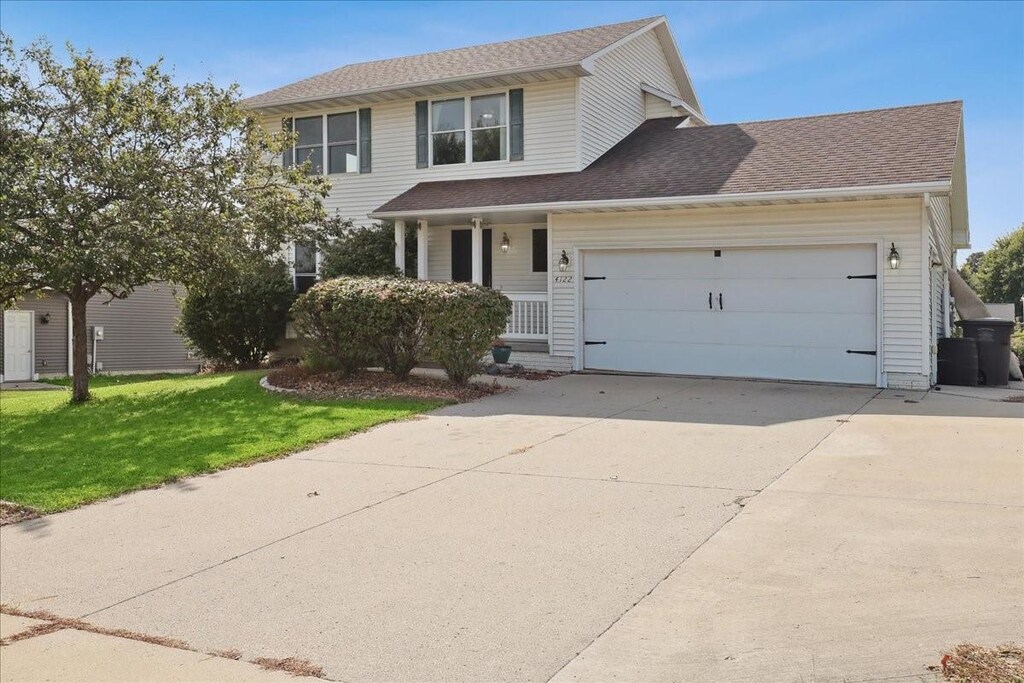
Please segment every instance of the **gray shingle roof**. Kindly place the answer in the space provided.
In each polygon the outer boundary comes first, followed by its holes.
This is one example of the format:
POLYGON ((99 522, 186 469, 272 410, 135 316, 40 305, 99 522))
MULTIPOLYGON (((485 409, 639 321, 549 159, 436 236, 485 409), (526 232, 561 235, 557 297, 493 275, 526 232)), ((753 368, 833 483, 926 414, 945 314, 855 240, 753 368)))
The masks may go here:
POLYGON ((243 105, 252 108, 265 107, 301 100, 337 96, 374 89, 397 88, 441 80, 476 77, 500 72, 538 70, 577 63, 656 20, 656 17, 553 34, 404 57, 347 65, 243 100, 243 105))
POLYGON ((820 116, 677 129, 680 119, 658 119, 645 122, 582 172, 420 183, 378 208, 378 213, 538 204, 558 202, 700 196, 887 185, 951 180, 962 109, 960 101, 820 116))

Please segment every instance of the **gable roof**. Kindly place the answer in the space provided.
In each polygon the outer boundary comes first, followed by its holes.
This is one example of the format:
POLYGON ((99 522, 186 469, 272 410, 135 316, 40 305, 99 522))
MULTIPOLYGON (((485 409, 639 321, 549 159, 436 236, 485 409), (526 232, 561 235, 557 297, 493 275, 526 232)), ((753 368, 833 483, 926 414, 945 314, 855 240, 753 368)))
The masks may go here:
POLYGON ((352 94, 402 88, 444 81, 479 78, 492 75, 518 73, 580 66, 584 60, 639 31, 665 20, 659 16, 540 36, 416 55, 348 65, 244 99, 241 105, 254 109, 312 100, 340 97, 352 94))
POLYGON ((886 109, 756 122, 679 128, 679 118, 648 120, 583 171, 565 173, 420 183, 375 210, 374 217, 433 210, 539 206, 564 203, 681 198, 952 182, 963 103, 958 101, 886 109))

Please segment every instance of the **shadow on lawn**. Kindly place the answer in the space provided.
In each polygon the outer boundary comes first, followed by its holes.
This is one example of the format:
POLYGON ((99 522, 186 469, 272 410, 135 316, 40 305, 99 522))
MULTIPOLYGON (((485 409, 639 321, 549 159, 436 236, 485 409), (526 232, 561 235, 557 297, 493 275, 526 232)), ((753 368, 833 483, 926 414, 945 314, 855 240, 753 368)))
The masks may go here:
POLYGON ((415 402, 385 401, 347 401, 313 402, 270 394, 259 387, 257 374, 239 374, 225 380, 211 376, 209 385, 106 396, 102 390, 86 405, 64 403, 45 411, 5 415, 4 490, 9 497, 47 512, 66 507, 78 499, 96 499, 131 489, 144 488, 244 461, 277 455, 308 443, 399 417, 419 406, 415 402), (57 499, 48 505, 40 502, 48 496, 57 499))

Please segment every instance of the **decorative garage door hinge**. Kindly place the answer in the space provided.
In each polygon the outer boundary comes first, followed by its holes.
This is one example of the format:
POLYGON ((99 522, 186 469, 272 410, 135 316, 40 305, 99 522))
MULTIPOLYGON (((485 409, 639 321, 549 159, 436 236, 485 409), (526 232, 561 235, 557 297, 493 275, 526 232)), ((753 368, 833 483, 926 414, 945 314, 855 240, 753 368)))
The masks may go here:
POLYGON ((863 275, 848 275, 846 279, 877 279, 877 274, 865 274, 863 275))
POLYGON ((604 345, 608 343, 605 341, 584 341, 585 346, 586 345, 604 345))
POLYGON ((869 351, 865 350, 849 350, 849 349, 845 351, 848 354, 855 354, 876 356, 877 352, 874 350, 869 351))
POLYGON ((584 280, 586 281, 595 280, 604 280, 608 279, 604 276, 584 276, 584 280))

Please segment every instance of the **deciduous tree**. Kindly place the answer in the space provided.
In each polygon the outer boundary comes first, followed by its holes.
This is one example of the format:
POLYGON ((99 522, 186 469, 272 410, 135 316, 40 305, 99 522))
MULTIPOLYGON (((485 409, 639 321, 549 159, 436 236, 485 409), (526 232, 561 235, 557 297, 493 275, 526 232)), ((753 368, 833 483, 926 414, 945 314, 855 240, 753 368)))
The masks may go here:
POLYGON ((161 62, 146 66, 127 56, 108 62, 68 46, 66 59, 58 59, 43 41, 18 50, 8 36, 2 36, 0 76, 0 209, 0 302, 9 303, 30 293, 59 292, 70 298, 73 324, 73 401, 88 399, 86 303, 96 295, 124 298, 138 287, 160 280, 185 285, 208 281, 244 259, 276 253, 290 240, 325 241, 332 226, 321 203, 330 186, 324 177, 307 174, 308 167, 283 168, 273 161, 291 141, 290 133, 269 134, 250 113, 238 107, 238 87, 220 88, 210 82, 179 85, 161 62))

